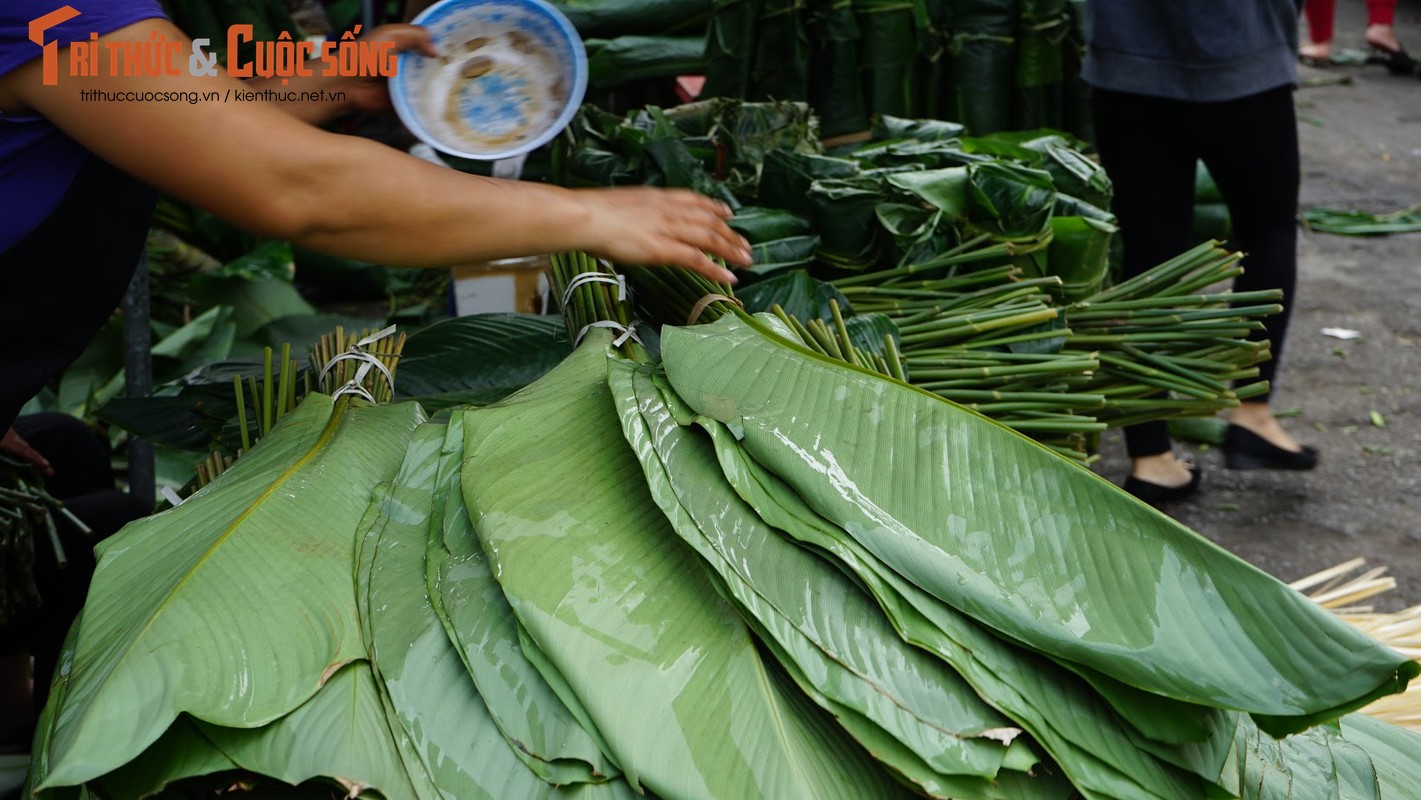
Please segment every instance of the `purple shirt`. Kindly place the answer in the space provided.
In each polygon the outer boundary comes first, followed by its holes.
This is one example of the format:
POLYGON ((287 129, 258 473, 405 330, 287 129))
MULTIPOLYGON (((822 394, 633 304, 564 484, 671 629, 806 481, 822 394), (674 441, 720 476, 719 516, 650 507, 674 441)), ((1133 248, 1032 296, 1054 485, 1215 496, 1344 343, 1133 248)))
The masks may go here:
MULTIPOLYGON (((55 209, 88 155, 87 150, 39 115, 6 115, 0 111, 0 252, 4 252, 26 235, 55 209)), ((29 22, 67 6, 81 13, 43 32, 44 42, 57 42, 61 50, 57 65, 63 75, 69 62, 63 48, 74 41, 87 40, 92 32, 103 35, 145 19, 165 16, 157 0, 0 0, 0 77, 42 56, 43 49, 29 39, 29 22)))

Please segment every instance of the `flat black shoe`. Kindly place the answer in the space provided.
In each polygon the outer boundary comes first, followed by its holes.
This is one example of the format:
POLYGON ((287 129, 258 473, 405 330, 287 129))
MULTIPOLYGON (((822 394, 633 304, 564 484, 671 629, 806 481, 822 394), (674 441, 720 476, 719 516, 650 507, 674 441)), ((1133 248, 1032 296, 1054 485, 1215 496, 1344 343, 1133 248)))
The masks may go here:
POLYGON ((1127 478, 1122 487, 1125 491, 1146 503, 1156 506, 1186 498, 1197 492, 1201 481, 1201 470, 1196 466, 1190 465, 1191 476, 1189 482, 1178 486, 1165 486, 1141 479, 1132 475, 1127 478))
POLYGON ((1266 469, 1303 471, 1315 468, 1318 460, 1318 452, 1314 447, 1306 446, 1299 452, 1290 451, 1277 446, 1247 429, 1230 423, 1226 431, 1223 446, 1226 468, 1240 470, 1266 469))
POLYGON ((1369 44, 1369 51, 1367 62, 1371 64, 1379 64, 1385 66, 1392 75, 1407 76, 1418 74, 1418 62, 1403 49, 1391 50, 1376 44, 1369 44))

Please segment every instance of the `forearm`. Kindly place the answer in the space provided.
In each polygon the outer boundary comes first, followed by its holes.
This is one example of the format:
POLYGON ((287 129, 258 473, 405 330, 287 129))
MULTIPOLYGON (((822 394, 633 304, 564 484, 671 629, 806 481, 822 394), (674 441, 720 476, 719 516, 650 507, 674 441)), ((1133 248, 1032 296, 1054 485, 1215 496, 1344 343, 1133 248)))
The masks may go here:
POLYGON ((305 185, 303 207, 312 211, 289 237, 308 248, 396 266, 438 266, 573 249, 600 249, 603 243, 592 228, 592 214, 576 192, 553 186, 472 176, 439 167, 366 140, 346 137, 325 151, 329 164, 313 164, 305 185))

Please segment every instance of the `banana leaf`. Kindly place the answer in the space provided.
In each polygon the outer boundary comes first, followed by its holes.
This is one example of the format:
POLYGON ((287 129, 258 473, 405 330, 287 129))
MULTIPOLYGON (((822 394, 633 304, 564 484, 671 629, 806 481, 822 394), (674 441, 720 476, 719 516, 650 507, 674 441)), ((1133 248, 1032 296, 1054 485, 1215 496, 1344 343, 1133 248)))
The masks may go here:
POLYGON ((1047 251, 1047 265, 1046 274, 1055 275, 1064 281, 1058 292, 1068 302, 1084 298, 1099 289, 1108 274, 1110 249, 1114 236, 1118 230, 1114 225, 1083 217, 1071 217, 1055 216, 1050 221, 1053 236, 1047 251))
POLYGON ((809 37, 809 64, 815 79, 809 82, 808 99, 819 118, 823 137, 830 138, 862 131, 869 127, 869 119, 860 72, 861 30, 854 11, 854 0, 811 0, 809 7, 808 31, 809 37))
POLYGON ((586 782, 591 772, 575 764, 549 764, 534 758, 521 758, 499 730, 432 606, 426 587, 425 559, 435 507, 434 500, 446 439, 446 425, 429 423, 416 430, 400 470, 362 548, 372 548, 361 606, 370 635, 370 656, 393 713, 391 722, 404 729, 439 793, 447 798, 549 798, 565 796, 553 783, 586 782), (533 766, 549 768, 535 773, 533 766))
POLYGON ((1323 233, 1358 236, 1421 232, 1421 205, 1385 214, 1372 214, 1364 211, 1317 208, 1305 209, 1304 217, 1310 229, 1323 233))
POLYGON ((565 14, 583 38, 608 38, 631 34, 655 35, 696 28, 710 16, 713 6, 711 0, 551 0, 551 4, 565 14))
POLYGON ((771 150, 765 154, 758 190, 758 199, 761 206, 788 211, 798 216, 808 219, 821 231, 820 222, 815 218, 816 204, 808 197, 811 186, 816 180, 825 179, 849 178, 859 175, 860 166, 852 160, 791 151, 771 150))
POLYGON ((723 319, 711 325, 663 331, 666 372, 679 395, 696 411, 743 428, 747 450, 887 565, 923 589, 1031 648, 1163 697, 1251 713, 1265 732, 1276 735, 1297 731, 1403 689, 1421 666, 1380 645, 1275 580, 1087 471, 1062 462, 1053 453, 999 425, 931 395, 803 352, 740 321, 723 319), (914 480, 866 468, 847 442, 875 441, 883 450, 915 459, 914 480))
POLYGON ((736 211, 736 215, 727 221, 730 226, 743 235, 753 245, 793 237, 805 236, 812 234, 812 227, 808 220, 783 210, 752 207, 742 207, 736 211))
POLYGON ((896 117, 889 115, 877 115, 874 119, 872 130, 872 138, 876 141, 898 140, 937 141, 950 141, 958 139, 965 133, 965 127, 957 122, 933 119, 912 119, 896 117))
POLYGON ((1362 748, 1369 756, 1375 769, 1384 800, 1414 796, 1417 775, 1421 775, 1421 734, 1377 720, 1363 714, 1350 714, 1340 718, 1341 738, 1362 748))
POLYGON ((913 0, 854 0, 853 5, 862 34, 861 58, 866 104, 871 114, 904 117, 915 117, 917 94, 915 61, 918 56, 917 27, 923 23, 921 3, 913 0))
POLYGON ((761 6, 755 32, 754 62, 751 68, 751 87, 747 98, 753 100, 802 101, 808 99, 809 79, 809 44, 804 18, 800 12, 801 0, 760 0, 761 6))
POLYGON ((349 565, 354 555, 353 533, 374 485, 392 475, 421 412, 415 406, 365 407, 345 398, 336 404, 323 395, 311 395, 232 468, 180 506, 132 524, 97 547, 99 558, 64 695, 48 737, 47 774, 39 789, 78 785, 131 761, 162 734, 182 711, 225 727, 256 727, 288 714, 315 693, 339 666, 363 656, 349 565), (271 625, 268 619, 271 608, 300 609, 301 625, 271 625))
POLYGON ((304 299, 288 278, 252 279, 211 275, 198 275, 191 281, 190 286, 194 298, 200 303, 208 306, 229 305, 235 309, 233 319, 236 324, 236 337, 244 338, 276 320, 293 315, 309 315, 317 313, 317 309, 304 299))
POLYGON ((513 314, 484 314, 460 317, 440 322, 416 332, 407 341, 398 365, 397 388, 402 396, 430 395, 472 389, 501 389, 505 395, 532 382, 550 370, 572 350, 560 317, 513 314))
POLYGON ((803 269, 810 265, 821 242, 819 236, 799 236, 758 243, 752 246, 752 265, 743 271, 758 276, 767 277, 783 273, 790 270, 803 269))
POLYGON ((1009 129, 1011 125, 1011 100, 1015 84, 1015 40, 1010 33, 963 29, 954 36, 951 45, 952 97, 953 119, 959 121, 975 134, 980 135, 1009 129))
POLYGON ((220 728, 181 715, 167 732, 138 758, 98 781, 106 797, 116 800, 147 797, 180 780, 224 772, 240 772, 228 782, 242 782, 254 774, 275 778, 293 786, 323 776, 351 793, 373 788, 385 797, 411 797, 414 791, 396 753, 367 661, 356 661, 338 670, 316 695, 290 714, 264 727, 253 729, 220 728))
MULTIPOLYGON (((1199 780, 1141 749, 1142 740, 1079 677, 998 637, 967 616, 936 600, 882 565, 861 546, 811 509, 792 489, 749 457, 724 424, 701 416, 697 422, 711 434, 724 476, 767 523, 800 543, 833 557, 859 580, 879 604, 904 639, 932 653, 953 667, 982 697, 1028 731, 1053 758, 1075 786, 1091 798, 1196 798, 1207 794, 1199 780)), ((1213 755, 1213 771, 1216 775, 1233 744, 1232 727, 1213 755)), ((1059 773, 1045 765, 1037 769, 1043 779, 1059 773)), ((1199 753, 1200 762, 1209 762, 1208 751, 1199 753)))
POLYGON ((1002 162, 990 162, 970 165, 966 168, 969 188, 969 221, 998 240, 1017 241, 1036 239, 1048 230, 1056 196, 1049 173, 1002 162))
POLYGON ((734 610, 718 597, 647 492, 639 463, 624 441, 607 382, 607 333, 599 329, 561 367, 500 406, 466 412, 463 487, 475 528, 514 611, 538 649, 555 665, 586 708, 632 786, 675 797, 893 797, 897 787, 794 690, 785 687, 772 664, 764 662, 734 610))
POLYGON ((1017 104, 1014 114, 1015 128, 1032 128, 1055 124, 1061 117, 1062 94, 1060 85, 1064 77, 1064 57, 1062 43, 1069 31, 1069 20, 1065 12, 1065 0, 1021 0, 1017 36, 1016 66, 1017 104))
POLYGON ((751 70, 753 66, 759 17, 762 0, 712 0, 713 9, 707 40, 707 57, 706 80, 701 95, 705 97, 748 98, 751 88, 751 70))
POLYGON ((487 562, 464 503, 459 481, 464 441, 461 413, 450 416, 433 501, 434 516, 427 550, 426 583, 431 604, 494 720, 511 749, 534 770, 545 768, 530 761, 542 761, 549 776, 557 770, 586 783, 595 776, 614 777, 621 771, 605 757, 599 734, 586 730, 580 718, 571 712, 522 651, 518 623, 487 562))
MULTIPOLYGON (((96 782, 105 796, 117 800, 135 800, 160 793, 166 786, 188 778, 238 770, 238 765, 204 736, 190 717, 183 715, 178 717, 168 731, 134 760, 96 782)), ((379 723, 384 727, 383 718, 379 723)))
POLYGON ((612 39, 589 39, 584 42, 588 57, 588 82, 594 88, 611 88, 635 81, 703 73, 706 65, 705 57, 706 41, 704 36, 642 36, 622 35, 612 39))
POLYGON ((846 297, 831 284, 812 278, 806 270, 796 270, 791 272, 756 282, 738 290, 735 295, 745 304, 746 310, 751 313, 770 311, 774 305, 779 305, 791 316, 803 321, 819 319, 828 323, 834 321, 829 301, 837 302, 844 316, 852 315, 852 306, 846 297))
MULTIPOLYGON (((624 435, 640 457, 653 495, 680 535, 707 561, 726 592, 810 695, 883 762, 932 795, 964 798, 993 796, 991 784, 1008 759, 1008 746, 1018 732, 945 665, 900 640, 880 611, 841 571, 771 531, 726 483, 718 467, 710 440, 688 428, 689 410, 658 386, 647 368, 613 362, 610 383, 622 417, 624 435)), ((1035 760, 1024 747, 1014 756, 1018 772, 1029 768, 1035 760)))
POLYGON ((1065 144, 1053 144, 1046 147, 1047 158, 1043 162, 1044 169, 1052 176, 1054 188, 1060 193, 1066 193, 1080 198, 1102 209, 1109 209, 1113 192, 1113 188, 1108 176, 1100 165, 1082 155, 1074 148, 1065 144))
POLYGON ((876 223, 876 210, 883 197, 883 183, 879 177, 860 176, 854 178, 817 180, 810 184, 808 199, 812 207, 811 217, 820 235, 819 258, 836 266, 851 269, 866 269, 879 261, 883 231, 876 223))

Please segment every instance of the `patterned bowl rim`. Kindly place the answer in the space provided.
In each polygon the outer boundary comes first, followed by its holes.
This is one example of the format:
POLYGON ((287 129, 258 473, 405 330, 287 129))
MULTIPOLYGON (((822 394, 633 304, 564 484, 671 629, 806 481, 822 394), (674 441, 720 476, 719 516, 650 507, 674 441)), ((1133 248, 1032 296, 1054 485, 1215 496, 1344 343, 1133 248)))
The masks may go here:
POLYGON ((390 80, 391 100, 397 115, 403 123, 417 138, 443 153, 472 160, 493 161, 514 157, 531 151, 552 140, 568 126, 580 107, 588 82, 587 56, 583 42, 572 24, 562 12, 544 0, 440 0, 415 16, 410 24, 421 25, 431 17, 440 17, 464 7, 503 7, 535 10, 549 18, 561 34, 570 51, 573 85, 562 110, 554 122, 538 135, 503 150, 479 153, 464 151, 439 140, 425 126, 409 100, 410 88, 403 79, 407 72, 406 66, 414 59, 426 56, 409 51, 400 54, 396 74, 390 80))

